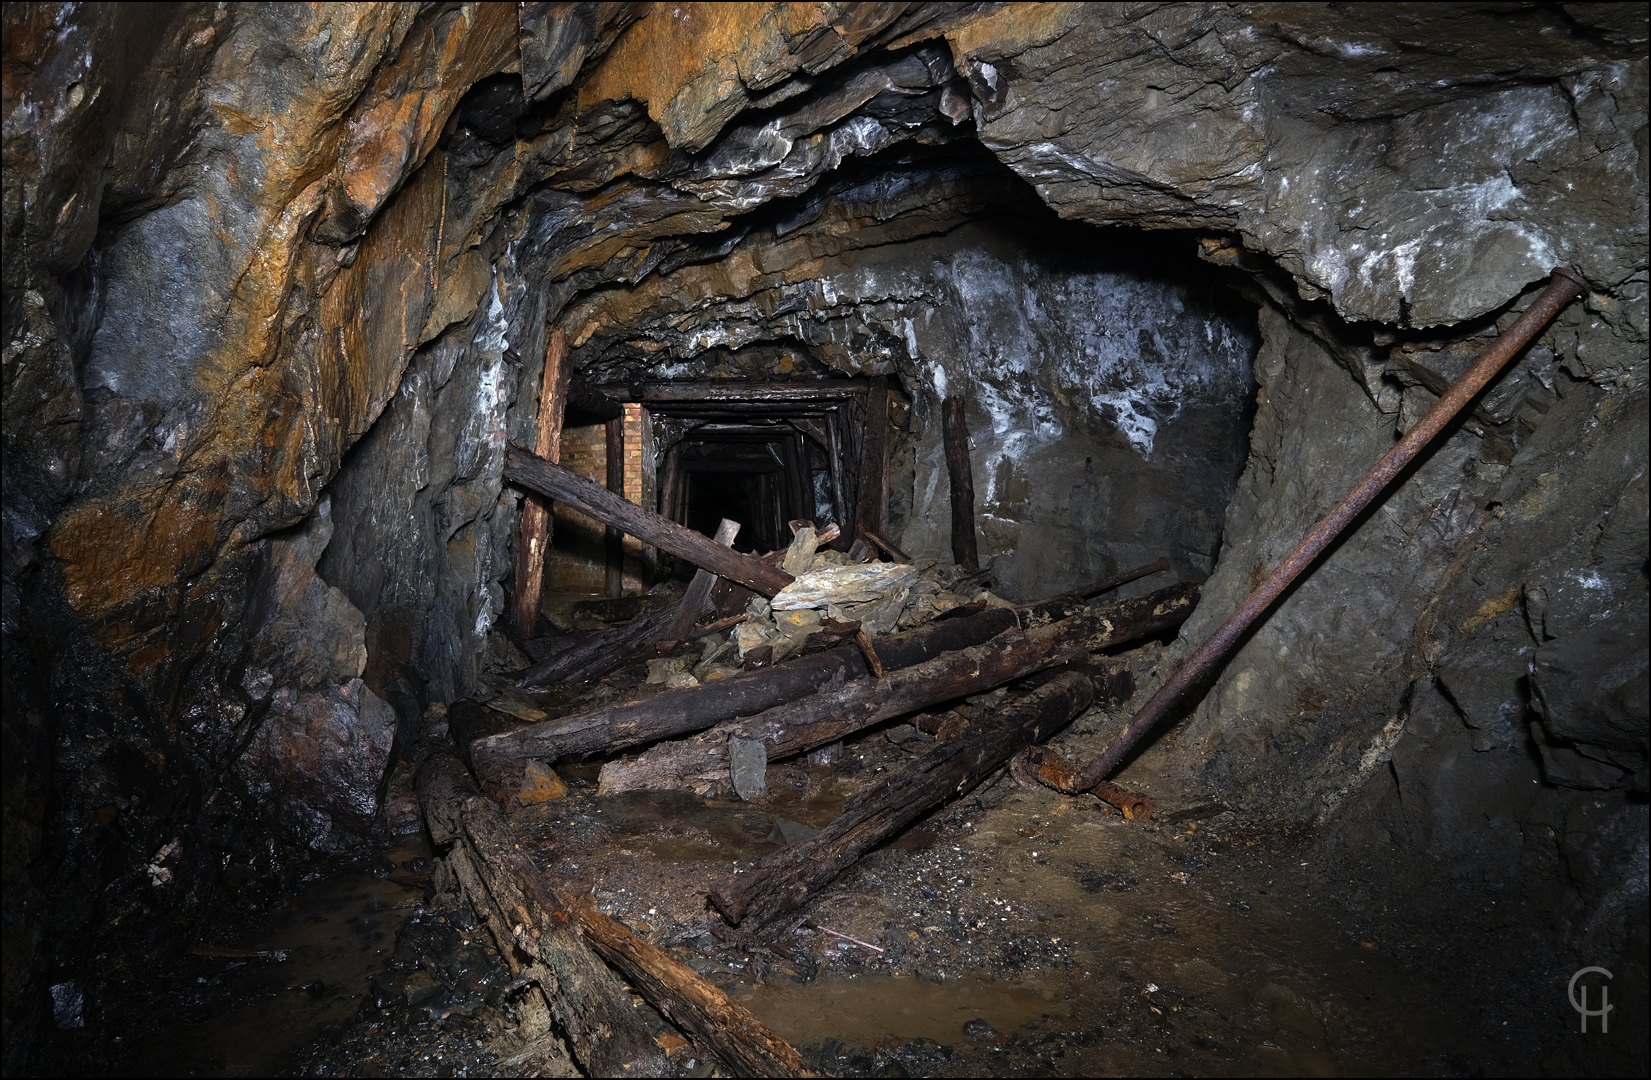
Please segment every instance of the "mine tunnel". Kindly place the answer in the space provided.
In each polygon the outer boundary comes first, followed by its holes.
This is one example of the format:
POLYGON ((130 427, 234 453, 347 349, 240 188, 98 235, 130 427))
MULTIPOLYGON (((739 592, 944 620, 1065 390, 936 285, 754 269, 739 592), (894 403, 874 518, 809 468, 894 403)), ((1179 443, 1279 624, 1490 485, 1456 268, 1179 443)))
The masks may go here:
POLYGON ((1643 5, 586 4, 183 5, 9 4, 4 7, 4 1069, 7 1075, 1047 1075, 1308 1073, 1646 1075, 1648 955, 1648 397, 1647 16, 1643 5))

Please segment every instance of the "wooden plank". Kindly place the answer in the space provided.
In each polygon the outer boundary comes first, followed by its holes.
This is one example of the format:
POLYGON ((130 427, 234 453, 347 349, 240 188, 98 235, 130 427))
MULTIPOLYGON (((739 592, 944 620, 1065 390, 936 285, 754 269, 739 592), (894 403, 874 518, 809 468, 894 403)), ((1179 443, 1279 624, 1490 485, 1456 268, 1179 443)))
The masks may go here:
POLYGON ((732 551, 711 539, 612 494, 597 484, 512 444, 506 452, 505 475, 509 481, 564 502, 598 521, 609 524, 660 549, 770 597, 791 582, 792 576, 755 558, 732 551))
POLYGON ((943 440, 950 481, 952 528, 952 549, 955 564, 972 573, 979 569, 975 530, 974 493, 969 447, 969 434, 964 414, 964 402, 961 396, 951 395, 943 401, 943 440))
MULTIPOLYGON (((527 493, 523 502, 515 575, 513 625, 518 637, 524 640, 533 636, 539 611, 545 558, 553 534, 553 519, 548 502, 539 494, 527 493)), ((560 442, 572 368, 567 362, 567 344, 565 330, 558 326, 553 330, 548 346, 541 388, 536 430, 535 453, 548 461, 559 462, 560 442)))

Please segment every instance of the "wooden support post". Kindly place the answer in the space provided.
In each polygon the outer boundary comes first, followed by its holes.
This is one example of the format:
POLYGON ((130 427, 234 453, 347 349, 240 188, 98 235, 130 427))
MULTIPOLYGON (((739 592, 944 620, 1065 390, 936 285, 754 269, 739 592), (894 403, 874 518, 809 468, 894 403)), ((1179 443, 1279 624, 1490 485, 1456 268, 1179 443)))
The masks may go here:
POLYGON ((759 559, 732 551, 709 537, 699 534, 608 492, 601 486, 513 445, 506 450, 505 479, 561 501, 595 519, 618 528, 669 553, 771 597, 792 581, 791 576, 759 559))
MULTIPOLYGON (((606 420, 605 428, 606 483, 608 490, 623 500, 625 496, 624 483, 624 417, 606 420)), ((623 595, 624 535, 620 529, 610 524, 605 528, 605 591, 608 598, 617 598, 623 595)))
POLYGON ((974 493, 969 447, 969 434, 964 414, 964 402, 962 396, 952 395, 945 398, 943 404, 943 435, 945 455, 949 472, 952 520, 952 547, 954 563, 970 573, 979 569, 978 552, 975 533, 974 493))
MULTIPOLYGON (((640 699, 529 725, 495 736, 492 730, 477 730, 475 738, 483 741, 464 743, 478 761, 514 761, 519 772, 521 760, 533 758, 553 761, 567 755, 616 750, 702 730, 737 716, 747 716, 811 694, 825 686, 864 678, 868 670, 855 649, 839 648, 789 660, 772 668, 753 671, 692 687, 663 691, 640 699)), ((950 619, 879 639, 879 654, 887 669, 907 667, 987 640, 1017 625, 1013 611, 991 607, 977 614, 950 619)))
POLYGON ((1019 701, 994 712, 989 723, 974 725, 848 801, 839 817, 813 837, 775 852, 737 876, 724 879, 708 893, 712 903, 731 924, 766 923, 800 905, 861 856, 937 804, 968 791, 1024 747, 1050 737, 1091 704, 1094 690, 1086 677, 1068 671, 1019 701))
POLYGON ((727 783, 729 772, 729 747, 733 738, 764 744, 770 762, 831 743, 879 722, 949 700, 984 692, 1090 652, 1161 632, 1180 624, 1190 615, 1199 594, 1198 585, 1180 584, 1140 597, 1102 606, 1050 625, 1024 632, 1005 633, 983 644, 955 651, 875 680, 862 679, 722 724, 691 738, 657 745, 631 760, 608 762, 600 775, 599 790, 602 795, 641 789, 690 789, 727 783))
POLYGON ((861 460, 859 471, 856 513, 854 523, 856 534, 879 534, 884 531, 887 499, 888 421, 888 380, 886 376, 873 377, 866 399, 861 460))
MULTIPOLYGON (((554 530, 551 507, 546 498, 530 492, 524 498, 516 563, 513 626, 518 637, 525 640, 533 635, 539 610, 545 556, 554 530)), ((559 461, 560 441, 572 367, 566 363, 567 346, 565 330, 558 326, 551 332, 541 387, 534 453, 550 462, 559 461)))

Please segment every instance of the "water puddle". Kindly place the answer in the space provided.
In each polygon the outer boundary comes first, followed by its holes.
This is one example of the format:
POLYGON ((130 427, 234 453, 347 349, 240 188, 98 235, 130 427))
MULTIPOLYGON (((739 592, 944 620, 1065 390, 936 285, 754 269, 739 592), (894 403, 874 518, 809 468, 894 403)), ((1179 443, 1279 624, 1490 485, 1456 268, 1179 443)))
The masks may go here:
POLYGON ((404 838, 375 861, 379 875, 361 866, 318 880, 274 908, 265 931, 240 941, 204 941, 189 952, 194 981, 186 1006, 149 1020, 147 1034, 122 1036, 125 1046, 114 1071, 132 1075, 191 1075, 254 1076, 275 1074, 304 1045, 355 1016, 369 987, 369 977, 382 968, 395 943, 395 933, 423 892, 422 876, 432 852, 421 834, 404 838), (397 867, 390 873, 385 859, 397 867))

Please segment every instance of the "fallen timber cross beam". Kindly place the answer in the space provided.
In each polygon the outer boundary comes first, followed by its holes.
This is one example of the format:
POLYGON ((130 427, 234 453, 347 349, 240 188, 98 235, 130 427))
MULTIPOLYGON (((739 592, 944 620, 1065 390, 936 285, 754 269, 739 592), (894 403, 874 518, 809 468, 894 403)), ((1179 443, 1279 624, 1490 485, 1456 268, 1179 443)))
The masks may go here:
POLYGON ((1476 362, 1305 537, 1133 717, 1122 733, 1090 764, 1079 771, 1048 749, 1037 749, 1040 779, 1058 789, 1074 794, 1092 789, 1114 771, 1133 747, 1169 712, 1181 696, 1220 664, 1248 630, 1278 598, 1357 517, 1485 387, 1567 304, 1590 291, 1588 282, 1570 269, 1556 266, 1545 289, 1506 331, 1487 347, 1476 362))
MULTIPOLYGON (((827 684, 840 684, 866 677, 867 667, 858 650, 839 648, 790 659, 777 665, 690 687, 663 691, 640 700, 608 705, 567 717, 546 720, 466 744, 479 770, 485 775, 514 760, 518 772, 523 760, 537 758, 552 761, 570 755, 614 750, 693 733, 740 715, 750 715, 817 691, 827 684)), ((879 639, 879 653, 886 667, 909 667, 946 653, 982 643, 1017 625, 1014 611, 1003 608, 989 608, 974 614, 945 620, 879 639)))
POLYGON ((1008 631, 983 644, 943 654, 924 663, 890 673, 881 680, 864 679, 839 687, 826 686, 812 695, 725 723, 691 738, 655 746, 630 761, 609 761, 599 776, 600 795, 640 789, 690 789, 705 783, 722 784, 730 778, 730 747, 736 738, 763 748, 769 761, 793 755, 836 741, 876 723, 944 701, 983 692, 1091 652, 1168 630, 1185 621, 1198 600, 1199 586, 1185 582, 1139 597, 1101 606, 1053 624, 1023 632, 1008 631))
POLYGON ((1094 692, 1087 677, 1068 671, 1020 700, 995 711, 989 722, 972 726, 959 737, 939 745, 850 800, 838 817, 815 836, 770 854, 739 875, 724 879, 709 892, 709 900, 731 924, 766 923, 798 906, 863 855, 938 803, 968 791, 1029 743, 1049 738, 1090 705, 1094 692))
POLYGON ((507 448, 504 475, 510 481, 566 505, 671 554, 770 597, 790 583, 792 576, 755 558, 730 550, 713 540, 632 503, 593 482, 513 444, 507 448))

